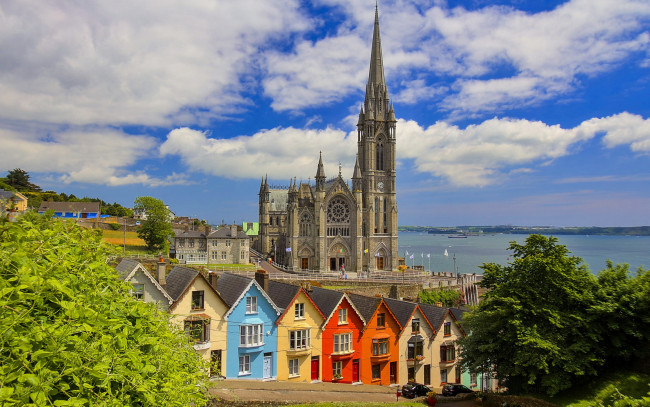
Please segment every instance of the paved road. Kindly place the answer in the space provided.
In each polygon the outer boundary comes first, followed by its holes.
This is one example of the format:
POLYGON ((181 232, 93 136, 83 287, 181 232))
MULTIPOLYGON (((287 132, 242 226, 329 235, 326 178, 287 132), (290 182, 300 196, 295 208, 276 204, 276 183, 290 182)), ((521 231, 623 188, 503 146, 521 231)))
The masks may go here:
MULTIPOLYGON (((396 402, 396 387, 391 387, 367 385, 355 385, 331 383, 306 383, 278 382, 272 381, 266 382, 247 380, 221 380, 216 382, 210 393, 222 399, 230 401, 270 401, 296 403, 319 402, 337 402, 341 401, 358 402, 396 402)), ((461 401, 449 405, 455 407, 474 407, 475 403, 471 401, 461 401)), ((415 401, 399 397, 399 402, 410 402, 415 401)), ((439 404, 448 404, 439 399, 439 404)))

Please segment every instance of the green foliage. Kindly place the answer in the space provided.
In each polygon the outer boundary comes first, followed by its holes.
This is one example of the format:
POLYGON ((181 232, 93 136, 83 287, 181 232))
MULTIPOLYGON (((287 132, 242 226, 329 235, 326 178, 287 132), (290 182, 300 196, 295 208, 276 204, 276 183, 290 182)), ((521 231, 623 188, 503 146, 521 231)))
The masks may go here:
POLYGON ((105 204, 103 201, 101 210, 102 214, 119 217, 126 217, 130 218, 133 217, 133 212, 130 208, 126 208, 115 202, 112 204, 105 204))
POLYGON ((120 229, 121 225, 117 223, 111 223, 109 224, 112 230, 116 231, 120 229))
POLYGON ((421 302, 429 304, 435 305, 436 302, 441 302, 444 306, 449 307, 456 307, 464 304, 464 299, 462 293, 458 291, 443 287, 438 290, 424 290, 419 293, 419 297, 421 302))
POLYGON ((557 238, 530 234, 523 246, 511 241, 510 250, 514 250, 514 261, 506 266, 491 263, 483 264, 484 276, 480 285, 488 289, 483 301, 475 311, 465 315, 463 325, 469 336, 459 341, 464 367, 472 371, 483 371, 494 368, 509 390, 514 392, 553 395, 588 377, 597 375, 606 362, 611 365, 622 361, 648 357, 650 336, 650 273, 640 268, 634 277, 630 277, 627 265, 614 265, 610 262, 597 278, 590 274, 580 258, 570 255, 565 246, 557 244, 557 238))
POLYGON ((27 172, 19 168, 15 168, 7 173, 6 179, 6 183, 21 192, 34 191, 39 191, 42 189, 40 187, 34 184, 29 181, 30 177, 27 172))
POLYGON ((137 232, 139 237, 144 240, 147 245, 148 250, 153 251, 159 251, 168 252, 169 248, 168 238, 173 234, 171 223, 169 216, 169 211, 161 200, 151 197, 146 196, 136 198, 135 202, 134 209, 146 211, 147 220, 143 221, 137 232))
POLYGON ((514 261, 506 266, 491 263, 482 265, 484 276, 480 284, 489 290, 477 309, 464 317, 464 329, 471 334, 459 341, 462 348, 461 355, 464 367, 472 371, 483 371, 493 368, 511 391, 518 392, 554 394, 571 386, 574 376, 593 375, 605 360, 603 352, 598 345, 598 330, 588 310, 595 304, 594 293, 598 282, 582 263, 582 259, 570 255, 565 246, 557 244, 557 238, 538 235, 530 235, 523 246, 512 241, 509 249, 514 252, 514 261))
POLYGON ((650 406, 650 375, 641 373, 634 372, 628 369, 621 369, 614 371, 609 370, 585 384, 565 391, 548 400, 559 406, 583 407, 602 406, 650 406))
POLYGON ((79 228, 72 222, 64 222, 28 212, 14 223, 0 222, 0 316, 0 404, 4 406, 38 406, 43 405, 66 406, 141 406, 150 405, 171 406, 206 405, 206 378, 204 367, 183 333, 170 327, 169 316, 154 305, 134 300, 129 294, 128 285, 119 281, 117 274, 105 261, 110 247, 101 243, 99 234, 79 228))

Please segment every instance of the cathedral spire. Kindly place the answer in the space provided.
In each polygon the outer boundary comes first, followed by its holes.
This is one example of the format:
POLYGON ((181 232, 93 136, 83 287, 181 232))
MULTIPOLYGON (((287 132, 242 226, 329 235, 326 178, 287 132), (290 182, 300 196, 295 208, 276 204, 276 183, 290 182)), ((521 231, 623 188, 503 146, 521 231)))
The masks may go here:
POLYGON ((380 88, 385 89, 386 87, 384 75, 384 70, 380 34, 378 11, 378 7, 376 4, 374 28, 372 43, 370 66, 368 84, 373 85, 374 89, 380 88))

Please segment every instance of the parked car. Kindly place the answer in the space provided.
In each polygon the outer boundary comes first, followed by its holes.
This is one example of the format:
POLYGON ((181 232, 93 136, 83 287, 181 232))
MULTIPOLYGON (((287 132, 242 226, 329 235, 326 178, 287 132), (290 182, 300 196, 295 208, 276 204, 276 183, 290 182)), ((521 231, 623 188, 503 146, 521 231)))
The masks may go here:
POLYGON ((470 389, 464 385, 460 384, 445 384, 442 389, 442 395, 445 396, 454 396, 458 394, 465 393, 475 393, 470 389))
POLYGON ((431 391, 427 386, 413 382, 408 382, 407 384, 403 385, 402 390, 402 396, 408 398, 412 398, 421 396, 425 396, 431 391))

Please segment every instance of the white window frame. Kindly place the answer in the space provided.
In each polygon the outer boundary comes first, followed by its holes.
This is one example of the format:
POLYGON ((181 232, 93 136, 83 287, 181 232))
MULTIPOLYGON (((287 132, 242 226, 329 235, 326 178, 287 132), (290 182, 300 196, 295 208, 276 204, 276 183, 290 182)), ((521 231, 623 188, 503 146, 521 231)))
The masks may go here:
POLYGON ((296 377, 300 376, 299 366, 298 359, 290 359, 289 362, 289 377, 296 377))
POLYGON ((227 260, 227 253, 226 251, 222 251, 221 254, 221 260, 227 260))
POLYGON ((353 338, 352 333, 346 333, 342 334, 338 334, 333 336, 334 340, 333 351, 334 354, 343 354, 353 352, 353 338))
POLYGON ((243 355, 239 357, 239 375, 247 375, 251 374, 250 367, 250 355, 243 355))
POLYGON ((290 350, 303 350, 311 348, 310 339, 310 329, 306 329, 302 330, 298 330, 290 331, 289 336, 289 346, 290 350))
POLYGON ((332 370, 333 378, 338 379, 342 379, 342 361, 335 361, 334 363, 333 361, 332 370))
POLYGON ((254 314, 258 313, 257 306, 257 297, 255 296, 248 296, 250 297, 246 297, 246 314, 254 314))
POLYGON ((294 308, 295 318, 296 319, 305 319, 305 304, 303 303, 297 303, 294 308))
POLYGON ((347 309, 345 308, 341 308, 340 310, 339 308, 338 319, 338 323, 339 325, 346 324, 348 323, 347 316, 347 309))
POLYGON ((131 293, 134 299, 141 301, 144 301, 144 284, 134 283, 132 283, 132 289, 131 293))
POLYGON ((240 347, 255 347, 264 345, 263 338, 264 340, 263 333, 264 328, 263 324, 241 324, 240 327, 240 347))
POLYGON ((227 246, 225 247, 230 247, 231 245, 231 240, 227 239, 225 245, 227 246))

